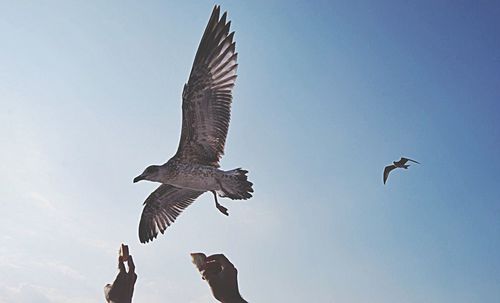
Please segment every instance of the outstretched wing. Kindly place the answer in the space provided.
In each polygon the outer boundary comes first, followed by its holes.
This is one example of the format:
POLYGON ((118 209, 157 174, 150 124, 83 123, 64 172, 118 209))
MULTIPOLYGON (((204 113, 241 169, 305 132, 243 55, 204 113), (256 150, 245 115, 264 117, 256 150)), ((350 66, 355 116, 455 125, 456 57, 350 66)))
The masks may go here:
POLYGON ((420 163, 414 160, 408 158, 402 157, 399 162, 405 161, 401 164, 403 165, 409 161, 419 164, 420 164, 420 163))
POLYGON ((234 32, 229 33, 230 22, 226 22, 226 12, 219 20, 220 6, 215 6, 198 48, 188 82, 184 87, 182 108, 183 113, 181 137, 176 157, 184 161, 206 165, 212 165, 218 167, 218 162, 223 153, 230 120, 230 113, 232 98, 232 89, 235 83, 237 66, 237 55, 235 51, 234 32))
POLYGON ((183 210, 187 207, 199 196, 204 192, 175 187, 167 184, 163 184, 153 191, 149 196, 144 203, 145 206, 142 213, 139 228, 139 237, 141 243, 146 243, 155 239, 160 231, 163 234, 166 228, 171 225, 183 210))
POLYGON ((388 165, 390 166, 386 166, 384 170, 383 177, 383 181, 385 185, 386 182, 390 172, 397 167, 394 165, 388 165))

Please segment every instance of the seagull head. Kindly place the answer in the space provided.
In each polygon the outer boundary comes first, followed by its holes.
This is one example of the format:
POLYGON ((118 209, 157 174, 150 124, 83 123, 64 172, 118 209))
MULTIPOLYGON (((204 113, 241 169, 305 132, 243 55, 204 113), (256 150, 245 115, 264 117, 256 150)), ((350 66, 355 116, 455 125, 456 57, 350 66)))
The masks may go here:
POLYGON ((160 180, 160 176, 159 171, 160 166, 154 165, 150 165, 152 166, 147 167, 142 174, 134 178, 133 182, 135 183, 142 180, 146 180, 159 182, 160 180))

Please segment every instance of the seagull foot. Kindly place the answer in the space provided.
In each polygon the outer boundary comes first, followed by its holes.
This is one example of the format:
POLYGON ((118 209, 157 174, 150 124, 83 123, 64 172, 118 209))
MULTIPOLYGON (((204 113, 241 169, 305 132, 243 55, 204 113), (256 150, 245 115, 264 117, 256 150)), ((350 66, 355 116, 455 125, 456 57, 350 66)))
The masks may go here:
POLYGON ((216 206, 218 210, 222 213, 227 216, 229 216, 229 214, 227 208, 218 203, 217 202, 216 206))
POLYGON ((217 196, 215 191, 212 191, 213 194, 215 199, 215 205, 218 210, 222 213, 227 216, 229 216, 228 209, 220 204, 218 201, 217 196))

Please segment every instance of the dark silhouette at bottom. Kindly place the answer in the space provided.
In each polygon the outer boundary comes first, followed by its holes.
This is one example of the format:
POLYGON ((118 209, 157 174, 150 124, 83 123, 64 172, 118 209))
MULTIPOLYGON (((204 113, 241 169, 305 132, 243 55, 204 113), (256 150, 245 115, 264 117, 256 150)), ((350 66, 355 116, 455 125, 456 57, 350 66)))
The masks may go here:
POLYGON ((215 254, 207 257, 202 253, 191 254, 194 263, 202 275, 202 279, 207 281, 211 289, 213 296, 219 301, 223 303, 247 303, 241 296, 239 292, 237 277, 238 272, 235 266, 222 254, 215 254))
MULTIPOLYGON (((226 303, 248 303, 241 296, 239 292, 237 277, 238 272, 234 265, 222 254, 217 254, 207 257, 203 254, 200 253, 196 254, 191 254, 193 260, 201 274, 203 279, 207 281, 211 289, 213 295, 219 302, 226 303)), ((104 289, 106 301, 109 303, 131 303, 135 284, 137 280, 137 275, 135 272, 135 265, 131 255, 128 255, 128 247, 126 255, 122 255, 124 245, 122 245, 121 255, 119 257, 118 263, 119 273, 112 284, 107 284, 104 289), (125 262, 128 262, 128 273, 125 267, 125 262)))
POLYGON ((120 255, 118 260, 118 264, 119 272, 117 276, 112 284, 107 284, 104 288, 105 297, 108 303, 131 303, 135 284, 137 279, 137 275, 135 272, 135 265, 133 259, 131 255, 128 255, 126 259, 125 257, 120 255), (127 262, 128 268, 128 273, 125 267, 124 262, 127 262))

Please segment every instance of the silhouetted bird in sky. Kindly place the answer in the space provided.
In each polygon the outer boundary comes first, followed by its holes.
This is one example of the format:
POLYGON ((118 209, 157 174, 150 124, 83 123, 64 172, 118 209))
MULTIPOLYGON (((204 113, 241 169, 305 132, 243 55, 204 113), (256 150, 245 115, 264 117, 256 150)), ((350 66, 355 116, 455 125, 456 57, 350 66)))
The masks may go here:
POLYGON ((392 165, 389 165, 385 167, 383 175, 383 179, 384 185, 386 182, 390 172, 395 169, 398 168, 402 168, 406 169, 411 165, 407 165, 405 164, 409 161, 419 164, 421 164, 420 163, 414 160, 402 157, 401 158, 398 162, 394 161, 392 165))
POLYGON ((176 154, 163 165, 154 165, 147 167, 143 173, 134 179, 134 183, 143 180, 147 180, 162 183, 146 200, 139 226, 139 237, 142 244, 156 238, 159 232, 163 233, 168 226, 173 223, 179 214, 204 192, 209 191, 213 193, 216 207, 223 213, 228 215, 227 209, 218 203, 217 195, 234 199, 247 199, 252 197, 252 183, 247 180, 247 171, 239 168, 227 171, 219 169, 219 161, 223 153, 230 120, 230 111, 232 100, 232 89, 235 85, 237 65, 237 55, 235 51, 234 32, 229 33, 231 22, 226 22, 227 12, 219 18, 220 6, 215 6, 198 48, 187 84, 184 85, 182 96, 182 127, 179 145, 176 154))

